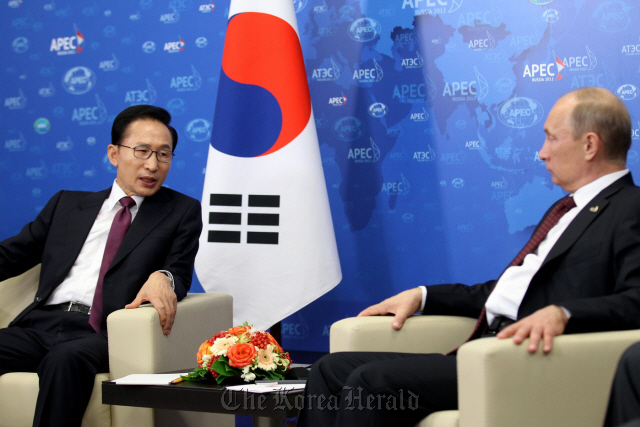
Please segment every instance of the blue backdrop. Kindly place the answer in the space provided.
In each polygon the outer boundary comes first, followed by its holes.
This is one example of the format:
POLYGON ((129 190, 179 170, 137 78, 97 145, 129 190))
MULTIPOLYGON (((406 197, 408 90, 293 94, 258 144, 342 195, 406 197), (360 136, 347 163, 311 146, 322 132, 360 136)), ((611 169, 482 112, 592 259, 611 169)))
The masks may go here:
MULTIPOLYGON (((640 101, 638 97, 640 62, 639 6, 632 0, 294 0, 344 277, 343 282, 327 295, 283 321, 283 345, 288 349, 327 350, 330 323, 411 286, 451 281, 473 283, 495 277, 524 244, 547 206, 563 195, 553 184, 537 154, 543 140, 542 123, 558 96, 582 86, 605 86, 624 100, 632 115, 634 141, 628 167, 639 177, 640 101)), ((229 1, 161 0, 30 1, 4 0, 0 17, 1 86, 0 133, 0 240, 17 233, 59 189, 98 190, 109 187, 116 174, 106 157, 112 119, 130 104, 152 103, 169 109, 181 139, 166 185, 200 199, 217 90, 229 1)))

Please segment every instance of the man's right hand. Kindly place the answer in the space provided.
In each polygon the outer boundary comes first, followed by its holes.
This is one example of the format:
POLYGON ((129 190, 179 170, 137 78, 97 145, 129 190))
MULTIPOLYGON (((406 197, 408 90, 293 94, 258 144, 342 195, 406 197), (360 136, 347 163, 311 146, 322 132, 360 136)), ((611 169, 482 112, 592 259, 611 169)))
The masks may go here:
POLYGON ((395 330, 400 330, 407 318, 420 309, 422 301, 422 292, 420 288, 414 288, 400 293, 379 303, 369 307, 358 314, 358 317, 377 315, 394 314, 395 316, 392 325, 395 330))

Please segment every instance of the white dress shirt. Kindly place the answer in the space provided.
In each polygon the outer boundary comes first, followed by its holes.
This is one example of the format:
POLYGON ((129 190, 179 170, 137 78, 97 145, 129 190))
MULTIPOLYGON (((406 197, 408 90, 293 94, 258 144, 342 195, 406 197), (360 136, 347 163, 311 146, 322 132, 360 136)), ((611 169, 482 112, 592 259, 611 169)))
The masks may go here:
MULTIPOLYGON (((536 249, 525 257, 521 265, 507 268, 499 278, 485 305, 488 324, 491 324, 494 318, 499 315, 505 316, 516 321, 519 307, 531 281, 540 268, 545 259, 557 241, 580 211, 596 196, 607 187, 630 172, 626 169, 605 175, 578 189, 573 195, 576 206, 567 212, 549 232, 536 249)), ((424 308, 428 288, 421 286, 423 296, 421 312, 424 308)))
MULTIPOLYGON (((48 305, 72 302, 78 302, 90 307, 92 304, 109 232, 115 215, 122 207, 119 200, 127 195, 114 180, 110 195, 104 202, 81 250, 75 262, 64 281, 55 289, 46 303, 48 305)), ((141 196, 131 196, 137 204, 130 208, 132 222, 145 198, 141 196)))

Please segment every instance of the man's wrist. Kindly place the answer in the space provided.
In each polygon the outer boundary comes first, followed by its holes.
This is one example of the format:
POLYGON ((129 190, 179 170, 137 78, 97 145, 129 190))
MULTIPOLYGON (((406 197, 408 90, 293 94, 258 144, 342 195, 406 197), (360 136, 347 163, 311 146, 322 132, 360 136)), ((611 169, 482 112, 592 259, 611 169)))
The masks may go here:
POLYGON ((175 293, 175 285, 173 276, 169 271, 165 270, 159 270, 156 272, 162 273, 168 277, 170 280, 172 289, 175 293))

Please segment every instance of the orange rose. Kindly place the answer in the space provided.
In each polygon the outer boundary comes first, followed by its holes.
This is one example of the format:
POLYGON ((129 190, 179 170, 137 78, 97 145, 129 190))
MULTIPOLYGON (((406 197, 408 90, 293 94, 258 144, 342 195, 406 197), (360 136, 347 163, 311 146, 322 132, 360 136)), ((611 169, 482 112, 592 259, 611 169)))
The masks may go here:
POLYGON ((229 359, 229 365, 233 367, 242 368, 249 365, 253 363, 254 360, 257 355, 257 351, 254 345, 250 343, 238 343, 228 348, 227 352, 227 356, 229 359))
POLYGON ((251 327, 245 326, 236 326, 238 327, 234 327, 228 330, 227 334, 235 336, 239 336, 238 337, 247 331, 251 327))
POLYGON ((270 344, 274 345, 275 349, 278 354, 283 353, 283 350, 276 340, 270 333, 266 332, 265 333, 270 344))
POLYGON ((202 357, 205 355, 212 355, 211 351, 210 350, 212 343, 213 345, 213 340, 208 340, 201 344, 197 353, 197 361, 200 366, 204 362, 202 357))

